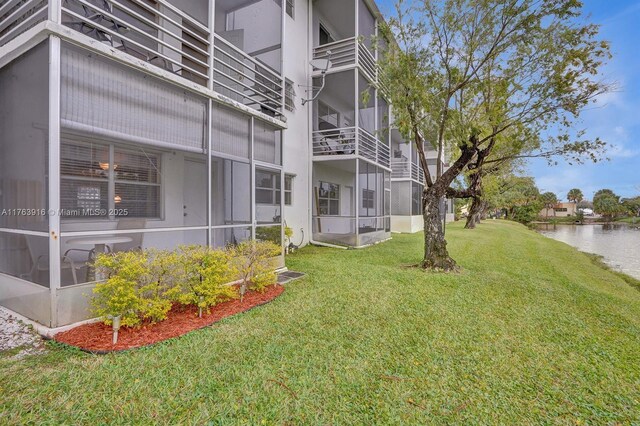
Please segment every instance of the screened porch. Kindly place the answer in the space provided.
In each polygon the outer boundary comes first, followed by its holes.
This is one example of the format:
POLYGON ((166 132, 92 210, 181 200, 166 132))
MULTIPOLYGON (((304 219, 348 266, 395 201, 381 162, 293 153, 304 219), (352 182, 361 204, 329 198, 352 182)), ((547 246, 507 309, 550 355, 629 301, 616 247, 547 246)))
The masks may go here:
POLYGON ((45 325, 59 326, 87 318, 87 298, 96 279, 93 261, 99 253, 157 248, 170 250, 186 243, 219 247, 253 238, 282 242, 282 130, 217 103, 59 40, 46 41, 0 69, 0 304, 45 325))
POLYGON ((331 162, 314 163, 313 176, 313 212, 312 217, 313 237, 315 241, 344 246, 359 247, 390 239, 390 172, 366 160, 339 160, 331 162))

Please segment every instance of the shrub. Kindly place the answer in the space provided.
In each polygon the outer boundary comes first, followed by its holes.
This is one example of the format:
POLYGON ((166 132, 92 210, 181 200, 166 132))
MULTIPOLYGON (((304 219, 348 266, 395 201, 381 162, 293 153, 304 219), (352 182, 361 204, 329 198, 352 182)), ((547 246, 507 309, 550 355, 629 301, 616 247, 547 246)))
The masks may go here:
POLYGON ((281 234, 282 231, 280 226, 264 226, 256 228, 256 239, 262 241, 268 241, 278 244, 282 241, 281 234))
POLYGON ((232 265, 231 252, 224 250, 217 250, 200 246, 181 246, 179 252, 180 264, 182 268, 181 280, 182 288, 177 300, 183 304, 193 304, 199 307, 199 316, 201 316, 203 309, 207 309, 221 302, 233 299, 237 297, 234 287, 227 285, 234 277, 236 273, 232 265))
POLYGON ((116 253, 99 255, 95 262, 96 272, 107 279, 103 282, 98 283, 93 290, 94 296, 91 302, 93 313, 103 318, 105 323, 111 325, 113 317, 121 316, 121 326, 134 326, 140 323, 139 311, 143 308, 143 303, 138 290, 140 279, 144 277, 148 272, 145 253, 140 252, 120 252, 116 253))
POLYGON ((232 249, 235 260, 236 268, 242 281, 240 287, 240 295, 242 300, 248 288, 261 292, 263 292, 267 286, 276 283, 275 264, 274 257, 281 253, 281 248, 277 245, 271 242, 265 241, 243 241, 232 249))
POLYGON ((165 320, 173 304, 178 298, 180 294, 180 288, 178 284, 180 268, 177 254, 169 251, 153 250, 147 252, 147 275, 140 278, 140 284, 139 293, 142 300, 140 311, 141 316, 154 322, 165 320))
POLYGON ((200 246, 181 246, 177 251, 153 250, 122 252, 99 255, 95 263, 97 276, 105 280, 96 285, 91 303, 93 313, 103 318, 104 323, 111 325, 113 317, 120 317, 121 326, 134 326, 145 320, 156 322, 164 320, 175 302, 185 305, 192 304, 198 306, 200 317, 205 309, 238 296, 236 288, 228 284, 240 275, 242 279, 241 296, 250 288, 259 291, 276 282, 274 256, 280 254, 280 247, 270 242, 249 241, 222 251, 200 246))

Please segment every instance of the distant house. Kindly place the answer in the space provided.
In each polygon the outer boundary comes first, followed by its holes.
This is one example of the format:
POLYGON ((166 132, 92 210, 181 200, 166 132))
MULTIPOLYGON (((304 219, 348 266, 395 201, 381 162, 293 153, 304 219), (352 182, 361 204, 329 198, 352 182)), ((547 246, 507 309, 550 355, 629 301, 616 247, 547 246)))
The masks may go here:
POLYGON ((545 217, 567 217, 576 215, 576 204, 571 202, 562 202, 564 203, 559 203, 554 206, 554 208, 545 208, 540 212, 540 216, 545 217))

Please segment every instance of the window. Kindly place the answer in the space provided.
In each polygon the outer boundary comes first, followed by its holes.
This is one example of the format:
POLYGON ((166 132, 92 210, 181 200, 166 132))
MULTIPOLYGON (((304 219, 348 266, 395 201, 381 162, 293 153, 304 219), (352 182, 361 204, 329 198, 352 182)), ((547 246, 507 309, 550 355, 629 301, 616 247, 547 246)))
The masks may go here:
POLYGON ((286 176, 285 174, 284 187, 284 199, 285 205, 292 205, 292 191, 293 181, 294 175, 291 175, 287 174, 286 176))
POLYGON ((330 43, 334 41, 329 32, 321 23, 319 26, 319 45, 322 45, 330 43))
POLYGON ((319 187, 317 199, 318 199, 318 211, 319 215, 325 215, 338 216, 340 213, 340 189, 339 185, 325 182, 319 182, 319 187))
POLYGON ((256 169, 255 174, 256 221, 260 224, 269 223, 281 223, 281 184, 280 182, 281 176, 280 172, 256 169))
POLYGON ((555 208, 554 210, 557 212, 568 212, 568 208, 555 208))
POLYGON ((362 195, 363 208, 372 209, 375 207, 375 191, 367 189, 363 189, 363 197, 362 195))
POLYGON ((328 105, 320 101, 318 103, 318 113, 319 129, 322 130, 334 129, 339 127, 339 113, 334 109, 328 105))
POLYGON ((140 218, 160 218, 159 156, 142 150, 137 151, 114 148, 115 186, 114 202, 116 210, 122 210, 124 216, 140 218))
POLYGON ((280 181, 278 173, 262 170, 256 170, 256 202, 259 204, 280 204, 280 181))
POLYGON ((292 18, 294 18, 294 4, 295 0, 286 0, 286 13, 292 18))
POLYGON ((160 163, 158 154, 150 152, 129 150, 105 144, 70 142, 64 141, 61 147, 61 204, 63 217, 88 217, 93 218, 109 216, 109 210, 114 210, 117 216, 145 218, 160 218, 160 163))
POLYGON ((293 83, 290 79, 285 79, 285 107, 287 110, 292 112, 295 111, 295 102, 296 94, 293 83))

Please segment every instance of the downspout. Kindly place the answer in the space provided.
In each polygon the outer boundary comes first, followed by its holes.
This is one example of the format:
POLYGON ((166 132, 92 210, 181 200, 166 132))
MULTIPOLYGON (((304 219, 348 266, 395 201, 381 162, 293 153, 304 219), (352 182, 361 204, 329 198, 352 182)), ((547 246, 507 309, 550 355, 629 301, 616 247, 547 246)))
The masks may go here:
MULTIPOLYGON (((307 127, 308 141, 307 148, 309 151, 309 158, 311 165, 308 169, 308 200, 307 207, 308 211, 307 216, 308 220, 309 238, 309 243, 313 243, 313 207, 313 169, 314 165, 313 160, 312 137, 312 104, 307 105, 307 127)), ((308 7, 307 44, 308 46, 308 60, 313 57, 313 0, 308 0, 308 7)), ((312 87, 313 82, 307 66, 305 73, 307 78, 306 83, 308 87, 312 87)))

